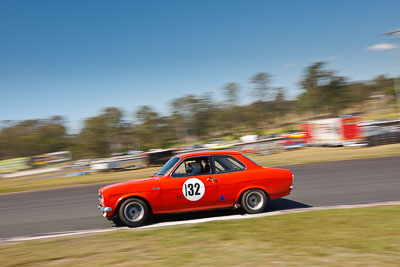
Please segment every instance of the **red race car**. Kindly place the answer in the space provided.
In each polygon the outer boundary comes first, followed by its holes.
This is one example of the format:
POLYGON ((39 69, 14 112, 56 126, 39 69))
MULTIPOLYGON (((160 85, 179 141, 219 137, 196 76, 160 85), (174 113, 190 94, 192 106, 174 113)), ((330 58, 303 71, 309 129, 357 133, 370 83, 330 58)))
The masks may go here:
POLYGON ((269 199, 281 198, 289 194, 294 187, 294 175, 288 170, 263 167, 242 154, 238 152, 224 151, 205 151, 178 155, 172 158, 150 178, 130 181, 109 185, 99 189, 99 198, 100 204, 99 209, 103 212, 103 216, 113 220, 118 220, 128 226, 133 227, 142 225, 151 214, 172 213, 234 207, 242 207, 246 213, 258 213, 263 211, 269 199))

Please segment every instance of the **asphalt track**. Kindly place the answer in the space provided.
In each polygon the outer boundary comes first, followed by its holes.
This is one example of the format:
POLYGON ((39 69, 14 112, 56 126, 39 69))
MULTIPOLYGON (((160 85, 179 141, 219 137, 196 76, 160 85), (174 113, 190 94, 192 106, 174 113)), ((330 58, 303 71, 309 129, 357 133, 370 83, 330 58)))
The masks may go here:
MULTIPOLYGON (((285 166, 283 167, 294 171, 297 188, 290 196, 282 199, 270 201, 269 205, 265 212, 317 206, 324 206, 375 202, 400 200, 400 156, 376 158, 285 166)), ((103 185, 90 185, 12 194, 0 195, 0 238, 6 238, 18 236, 30 236, 48 233, 114 227, 112 223, 104 219, 98 210, 97 189, 103 185)), ((223 210, 213 211, 156 216, 151 223, 155 224, 168 221, 178 221, 215 216, 224 216, 234 214, 238 211, 223 210)))

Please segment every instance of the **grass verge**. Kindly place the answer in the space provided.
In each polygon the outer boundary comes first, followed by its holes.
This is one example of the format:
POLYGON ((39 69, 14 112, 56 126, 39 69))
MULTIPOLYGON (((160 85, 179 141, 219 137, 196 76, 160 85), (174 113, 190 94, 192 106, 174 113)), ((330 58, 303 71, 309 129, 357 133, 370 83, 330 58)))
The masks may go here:
POLYGON ((64 177, 53 178, 49 178, 37 180, 26 180, 25 181, 26 177, 5 179, 0 180, 0 194, 5 193, 19 192, 24 191, 41 189, 52 188, 75 185, 94 184, 98 183, 113 182, 123 181, 137 179, 148 177, 156 172, 158 168, 147 168, 143 169, 128 171, 113 172, 101 173, 95 173, 82 176, 64 177))
POLYGON ((250 156, 255 160, 264 166, 280 166, 296 164, 302 164, 334 161, 369 158, 400 155, 400 144, 389 145, 370 147, 309 147, 307 148, 289 151, 285 151, 274 154, 259 156, 250 156))
POLYGON ((314 211, 242 220, 210 222, 194 225, 135 231, 131 229, 108 233, 19 243, 8 245, 0 245, 1 266, 134 266, 253 266, 257 265, 280 266, 292 265, 297 266, 323 265, 328 266, 397 266, 400 258, 400 205, 350 209, 314 211))
MULTIPOLYGON (((389 145, 363 148, 345 148, 341 147, 335 148, 313 147, 290 151, 284 151, 270 155, 256 156, 250 156, 255 160, 264 166, 279 166, 297 164, 343 160, 400 155, 400 144, 389 145)), ((136 170, 119 172, 101 173, 97 173, 83 176, 67 177, 50 178, 34 180, 26 180, 27 177, 4 179, 0 179, 0 194, 40 189, 61 187, 64 186, 113 182, 131 180, 148 177, 157 171, 158 168, 147 168, 136 170)), ((50 174, 43 174, 44 177, 50 174)))

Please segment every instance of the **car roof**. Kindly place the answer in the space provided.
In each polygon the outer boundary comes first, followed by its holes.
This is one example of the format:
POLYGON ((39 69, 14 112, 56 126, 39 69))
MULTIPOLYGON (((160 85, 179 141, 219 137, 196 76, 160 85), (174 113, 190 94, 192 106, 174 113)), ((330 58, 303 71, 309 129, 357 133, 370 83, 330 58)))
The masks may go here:
POLYGON ((225 151, 227 150, 219 151, 207 150, 205 151, 192 152, 180 154, 176 155, 182 158, 184 158, 196 156, 202 156, 219 155, 240 155, 241 153, 237 151, 225 151))

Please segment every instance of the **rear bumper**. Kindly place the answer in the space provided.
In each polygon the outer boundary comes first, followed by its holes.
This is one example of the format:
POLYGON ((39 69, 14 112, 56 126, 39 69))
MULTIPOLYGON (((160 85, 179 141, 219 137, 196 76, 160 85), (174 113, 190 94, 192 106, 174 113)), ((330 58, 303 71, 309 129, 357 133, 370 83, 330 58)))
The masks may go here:
POLYGON ((296 189, 295 180, 294 174, 292 174, 292 184, 290 185, 290 189, 296 189))

